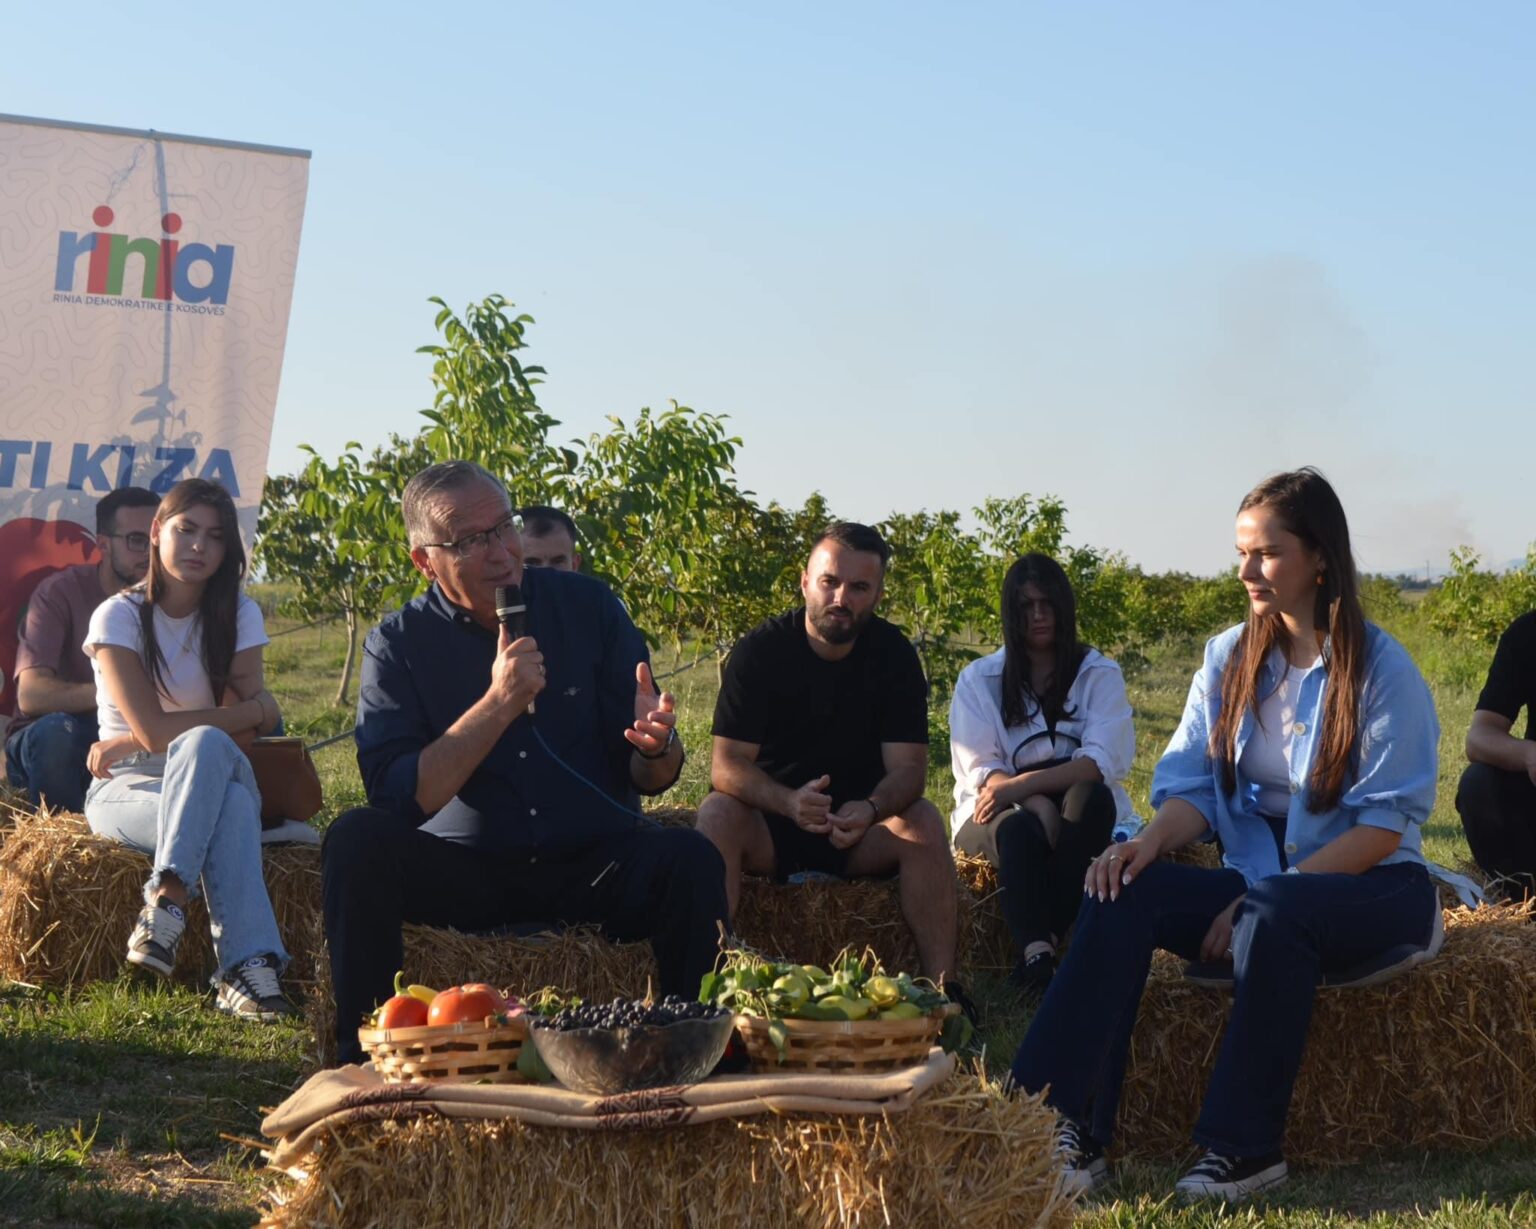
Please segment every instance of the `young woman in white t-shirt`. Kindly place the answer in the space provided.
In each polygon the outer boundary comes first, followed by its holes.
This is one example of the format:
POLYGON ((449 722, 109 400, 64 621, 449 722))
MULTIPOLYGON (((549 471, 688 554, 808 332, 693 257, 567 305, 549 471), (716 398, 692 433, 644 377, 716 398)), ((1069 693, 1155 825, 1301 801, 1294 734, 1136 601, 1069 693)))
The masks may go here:
POLYGON ((288 963, 262 876, 259 796, 252 768, 239 743, 276 728, 280 718, 276 702, 264 686, 262 652, 267 640, 258 606, 240 590, 247 563, 231 496, 221 486, 198 478, 178 483, 163 497, 151 526, 151 562, 146 582, 108 600, 95 610, 84 647, 94 663, 101 738, 87 760, 94 779, 84 806, 92 830, 152 854, 154 867, 145 887, 145 905, 129 939, 127 961, 166 978, 172 973, 188 900, 200 890, 206 899, 217 966, 214 981, 217 1008, 240 1017, 268 1021, 297 1012, 281 992, 277 974, 288 963))

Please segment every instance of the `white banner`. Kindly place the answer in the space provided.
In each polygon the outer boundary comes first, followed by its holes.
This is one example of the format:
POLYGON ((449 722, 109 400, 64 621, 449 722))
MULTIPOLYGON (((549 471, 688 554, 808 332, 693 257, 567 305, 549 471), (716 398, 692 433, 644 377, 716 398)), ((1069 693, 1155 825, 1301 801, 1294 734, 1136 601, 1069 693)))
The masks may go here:
POLYGON ((293 286, 308 179, 308 152, 0 115, 0 669, 3 673, 0 713, 12 712, 16 626, 33 587, 54 569, 94 558, 94 504, 108 490, 133 484, 161 494, 186 476, 213 479, 232 492, 249 546, 261 500, 293 286))

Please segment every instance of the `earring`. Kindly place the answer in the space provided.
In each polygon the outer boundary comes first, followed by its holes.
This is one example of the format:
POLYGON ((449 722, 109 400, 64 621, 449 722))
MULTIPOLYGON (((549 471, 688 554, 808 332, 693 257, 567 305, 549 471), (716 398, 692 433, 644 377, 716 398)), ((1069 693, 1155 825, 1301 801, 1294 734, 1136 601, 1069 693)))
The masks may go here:
POLYGON ((1320 588, 1324 583, 1324 573, 1320 571, 1316 574, 1315 583, 1320 588))

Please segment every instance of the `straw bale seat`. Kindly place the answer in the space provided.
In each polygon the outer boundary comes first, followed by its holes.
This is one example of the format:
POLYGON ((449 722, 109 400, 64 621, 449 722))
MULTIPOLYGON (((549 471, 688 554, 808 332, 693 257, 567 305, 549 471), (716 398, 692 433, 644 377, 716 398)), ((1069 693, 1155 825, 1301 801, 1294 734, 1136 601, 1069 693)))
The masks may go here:
MULTIPOLYGON (((575 927, 562 931, 528 935, 474 935, 448 929, 409 924, 403 927, 404 971, 409 980, 439 989, 479 980, 523 994, 549 985, 596 1002, 618 997, 643 997, 657 974, 649 943, 610 943, 595 927, 575 927)), ((322 1065, 335 1061, 335 1004, 330 985, 330 968, 321 918, 316 914, 307 946, 316 963, 316 985, 304 1004, 306 1017, 314 1032, 322 1065)))
MULTIPOLYGON (((82 815, 48 810, 18 813, 0 851, 0 975, 29 983, 62 988, 116 976, 123 967, 127 939, 143 901, 143 885, 151 870, 148 856, 92 833, 82 815)), ((264 872, 280 933, 293 958, 286 980, 301 987, 313 978, 314 962, 308 940, 311 922, 320 912, 320 858, 316 846, 275 845, 264 847, 264 872)), ((214 968, 206 910, 201 898, 188 909, 186 932, 177 956, 177 981, 204 984, 214 968)))
POLYGON ((1006 1099, 974 1075, 959 1072, 908 1110, 883 1116, 769 1115, 692 1126, 594 1131, 445 1119, 359 1123, 340 1127, 327 1137, 301 1177, 271 1190, 260 1224, 268 1229, 342 1229, 353 1226, 412 1229, 424 1224, 479 1229, 536 1229, 584 1225, 731 1227, 925 1225, 1062 1227, 1072 1223, 1072 1202, 1062 1194, 1054 1151, 1054 1115, 1035 1099, 1006 1099))
MULTIPOLYGON (((1285 1150, 1289 1160, 1320 1165, 1342 1163, 1385 1149, 1438 1149, 1482 1146, 1497 1139, 1536 1136, 1536 932, 1531 905, 1446 910, 1444 946, 1435 958, 1385 984, 1367 988, 1320 990, 1288 1120, 1285 1150)), ((1117 1129, 1119 1147, 1130 1155, 1162 1160, 1185 1156, 1231 1003, 1228 993, 1195 985, 1184 977, 1182 961, 1167 953, 1156 954, 1136 1025, 1117 1129)))
MULTIPOLYGON (((540 934, 464 934, 450 929, 408 925, 404 929, 404 971, 410 980, 438 987, 483 980, 519 992, 552 985, 592 1000, 643 996, 657 975, 649 943, 609 943, 594 926, 540 934)), ((901 916, 895 880, 860 880, 786 885, 750 877, 744 880, 736 922, 737 940, 758 950, 810 963, 828 963, 845 945, 871 946, 890 970, 917 972, 919 965, 910 930, 901 916)), ((326 1062, 334 1055, 334 1005, 330 994, 323 931, 317 923, 308 944, 320 968, 319 984, 306 1009, 326 1062)), ((956 884, 961 920, 959 954, 962 968, 973 934, 974 898, 961 882, 956 884)))

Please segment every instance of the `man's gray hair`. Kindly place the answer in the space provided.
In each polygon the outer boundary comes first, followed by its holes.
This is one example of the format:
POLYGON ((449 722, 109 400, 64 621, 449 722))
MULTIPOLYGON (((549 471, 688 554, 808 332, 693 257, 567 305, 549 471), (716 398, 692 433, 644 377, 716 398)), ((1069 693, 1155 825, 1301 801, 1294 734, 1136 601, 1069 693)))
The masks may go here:
POLYGON ((505 484, 483 467, 473 461, 451 460, 430 465, 411 478, 405 487, 402 498, 402 512, 409 545, 413 548, 435 541, 442 531, 432 512, 446 495, 483 481, 506 491, 505 484))

